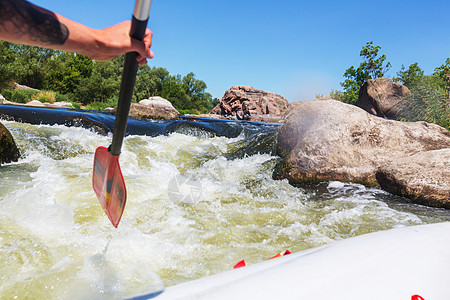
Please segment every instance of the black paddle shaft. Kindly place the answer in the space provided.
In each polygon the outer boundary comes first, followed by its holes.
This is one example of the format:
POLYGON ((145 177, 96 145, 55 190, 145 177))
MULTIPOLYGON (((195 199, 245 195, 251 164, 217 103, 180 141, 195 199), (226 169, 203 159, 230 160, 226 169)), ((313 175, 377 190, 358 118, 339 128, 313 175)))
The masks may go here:
MULTIPOLYGON (((115 120, 112 143, 109 149, 112 155, 116 156, 120 156, 123 141, 125 134, 130 107, 138 68, 137 56, 137 52, 130 52, 126 54, 125 59, 121 82, 118 104, 115 120)), ((146 20, 139 20, 133 15, 131 28, 130 32, 130 36, 139 40, 143 40, 148 20, 148 14, 146 20)))

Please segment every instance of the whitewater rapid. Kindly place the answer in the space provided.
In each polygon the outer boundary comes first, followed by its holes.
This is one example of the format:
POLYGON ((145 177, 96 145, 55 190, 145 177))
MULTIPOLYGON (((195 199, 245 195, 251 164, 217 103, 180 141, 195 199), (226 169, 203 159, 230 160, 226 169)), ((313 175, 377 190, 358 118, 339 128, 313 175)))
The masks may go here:
POLYGON ((249 151, 273 139, 263 135, 250 138, 242 134, 234 138, 219 137, 200 131, 171 133, 154 137, 131 135, 125 139, 120 161, 128 192, 128 201, 118 230, 113 228, 98 202, 91 186, 94 150, 99 146, 108 146, 112 138, 78 127, 35 125, 1 121, 12 133, 23 155, 19 162, 1 165, 0 172, 0 296, 5 299, 100 299, 122 298, 132 295, 154 291, 179 283, 232 269, 233 265, 243 258, 249 264, 260 262, 286 249, 293 252, 362 234, 398 227, 446 221, 450 220, 450 214, 443 210, 420 207, 380 190, 359 185, 334 182, 302 187, 290 186, 287 181, 274 181, 271 175, 279 159, 269 151, 249 151))

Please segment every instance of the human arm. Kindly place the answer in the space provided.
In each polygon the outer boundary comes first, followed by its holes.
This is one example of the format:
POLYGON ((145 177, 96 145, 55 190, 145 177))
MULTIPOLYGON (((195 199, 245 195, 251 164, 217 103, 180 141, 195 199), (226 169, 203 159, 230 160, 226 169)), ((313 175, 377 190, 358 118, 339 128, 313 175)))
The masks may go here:
POLYGON ((107 60, 128 52, 135 51, 139 53, 137 58, 140 64, 145 64, 147 59, 153 58, 153 54, 150 49, 152 40, 152 32, 147 28, 143 41, 136 40, 129 36, 131 22, 127 21, 99 30, 90 28, 66 18, 60 15, 34 5, 24 0, 0 0, 0 39, 10 42, 43 47, 59 50, 79 53, 98 60, 107 60))

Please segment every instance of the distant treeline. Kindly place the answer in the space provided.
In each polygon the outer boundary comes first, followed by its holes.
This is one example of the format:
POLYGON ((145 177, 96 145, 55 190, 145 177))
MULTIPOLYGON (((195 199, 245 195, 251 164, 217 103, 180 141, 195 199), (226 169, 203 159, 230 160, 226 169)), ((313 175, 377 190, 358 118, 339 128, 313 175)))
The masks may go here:
MULTIPOLYGON (((44 91, 52 91, 57 93, 57 100, 66 99, 73 103, 84 105, 92 109, 101 109, 116 106, 120 87, 120 83, 124 60, 124 55, 108 61, 96 61, 82 55, 37 47, 20 45, 0 41, 0 92, 13 94, 8 90, 14 82, 44 91)), ((134 102, 153 96, 160 96, 170 101, 176 109, 183 113, 208 113, 217 101, 210 93, 206 92, 207 85, 203 81, 196 79, 194 73, 190 73, 184 76, 178 75, 172 75, 164 68, 153 68, 146 65, 139 67, 137 75, 133 98, 134 102)))

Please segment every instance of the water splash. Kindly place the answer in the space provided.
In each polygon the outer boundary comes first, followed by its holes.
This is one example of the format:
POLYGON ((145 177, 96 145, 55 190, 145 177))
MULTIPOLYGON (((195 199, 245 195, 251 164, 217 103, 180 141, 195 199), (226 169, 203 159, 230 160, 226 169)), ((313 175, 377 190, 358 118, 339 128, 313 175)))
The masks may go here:
POLYGON ((111 299, 160 290, 163 284, 167 286, 231 269, 237 261, 244 259, 249 263, 260 262, 286 249, 297 251, 365 233, 396 227, 449 220, 449 214, 441 210, 425 208, 406 203, 387 193, 359 185, 332 182, 316 186, 299 188, 289 185, 287 181, 272 180, 272 172, 279 159, 271 153, 273 136, 266 131, 249 131, 233 138, 204 135, 196 131, 191 135, 176 132, 155 137, 143 136, 126 137, 120 160, 128 190, 128 202, 119 228, 114 231, 91 189, 91 176, 94 150, 100 145, 107 146, 111 138, 80 128, 60 126, 30 125, 4 121, 14 136, 23 155, 19 162, 3 165, 0 169, 0 276, 0 294, 6 298, 60 299, 65 298, 111 299), (181 177, 190 179, 177 189, 179 193, 192 192, 193 187, 199 191, 193 198, 173 198, 173 179, 181 177), (258 151, 249 152, 249 146, 261 145, 258 151))

